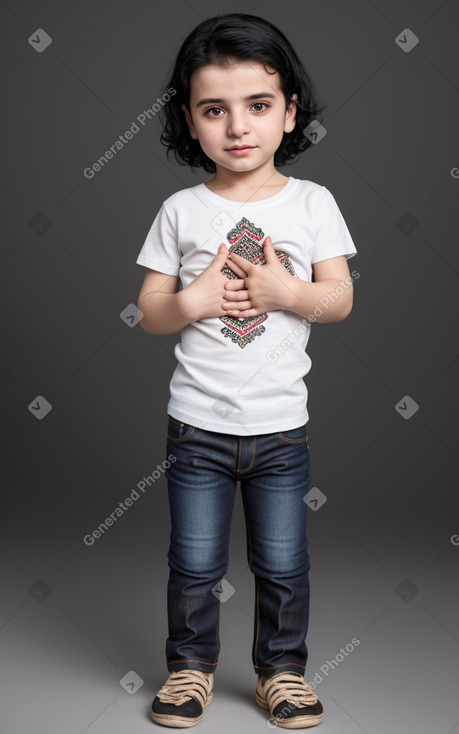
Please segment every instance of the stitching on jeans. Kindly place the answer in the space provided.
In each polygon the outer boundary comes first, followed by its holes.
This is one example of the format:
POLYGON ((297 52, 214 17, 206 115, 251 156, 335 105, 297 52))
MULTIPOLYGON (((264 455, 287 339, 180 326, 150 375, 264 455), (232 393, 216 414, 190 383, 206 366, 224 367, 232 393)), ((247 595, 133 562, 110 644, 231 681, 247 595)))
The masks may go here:
POLYGON ((256 631, 254 643, 254 666, 258 668, 259 667, 256 663, 258 652, 258 644, 260 624, 259 619, 259 580, 257 576, 255 576, 256 594, 256 612, 255 616, 256 626, 256 631))
POLYGON ((171 441, 176 442, 181 442, 187 440, 193 433, 196 427, 190 426, 190 430, 184 435, 179 438, 172 436, 168 433, 167 432, 167 436, 171 441))
POLYGON ((302 443, 308 443, 308 436, 307 434, 304 438, 296 439, 291 439, 285 436, 283 433, 279 432, 278 435, 280 439, 287 443, 293 443, 291 444, 302 443))
MULTIPOLYGON (((259 631, 259 586, 257 577, 254 573, 255 579, 255 586, 256 590, 255 601, 255 617, 254 621, 255 625, 254 634, 253 652, 254 662, 257 658, 259 631)), ((249 567, 252 568, 253 554, 249 520, 245 502, 243 502, 243 506, 246 525, 246 531, 248 543, 248 559, 249 567)))
MULTIPOLYGON (((244 469, 237 469, 237 473, 240 474, 249 471, 253 467, 255 459, 256 447, 256 437, 253 438, 252 447, 252 454, 251 461, 248 467, 244 469)), ((239 466, 240 456, 239 450, 241 439, 241 437, 239 437, 238 442, 238 464, 239 466)))
POLYGON ((186 440, 194 433, 195 427, 178 420, 174 418, 168 414, 168 420, 177 425, 183 428, 185 425, 189 425, 190 430, 184 435, 178 438, 170 435, 167 430, 167 436, 171 441, 176 442, 180 442, 186 440))
POLYGON ((184 423, 176 419, 169 415, 168 414, 168 419, 175 423, 179 425, 184 425, 184 423))
MULTIPOLYGON (((260 626, 259 603, 259 581, 258 577, 254 573, 255 577, 255 585, 256 589, 255 602, 255 612, 254 648, 253 650, 254 664, 255 666, 258 654, 258 646, 260 626)), ((252 568, 253 562, 252 542, 251 539, 249 525, 246 518, 247 529, 247 533, 249 544, 249 567, 252 568)))
POLYGON ((169 661, 169 664, 172 664, 186 662, 195 662, 202 663, 206 665, 212 665, 214 666, 218 664, 216 663, 208 663, 210 662, 194 659, 176 659, 178 660, 173 660, 169 661))
MULTIPOLYGON (((217 621, 217 622, 215 634, 215 638, 214 642, 217 647, 218 643, 218 638, 220 622, 220 613, 218 618, 217 621)), ((217 600, 219 604, 221 603, 219 602, 221 601, 217 600)), ((219 609, 219 614, 220 612, 220 607, 219 609)))

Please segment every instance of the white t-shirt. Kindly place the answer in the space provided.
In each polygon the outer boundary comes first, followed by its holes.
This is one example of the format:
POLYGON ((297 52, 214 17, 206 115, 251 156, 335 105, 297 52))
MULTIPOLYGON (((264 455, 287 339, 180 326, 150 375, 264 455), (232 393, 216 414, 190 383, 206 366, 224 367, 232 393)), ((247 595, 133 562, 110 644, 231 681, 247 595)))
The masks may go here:
MULTIPOLYGON (((251 318, 217 317, 205 318, 184 327, 174 352, 178 362, 170 383, 170 396, 167 412, 176 419, 206 430, 245 436, 289 430, 308 423, 307 390, 303 377, 310 371, 311 360, 305 351, 311 327, 308 320, 291 311, 277 310, 251 318)), ((246 203, 231 201, 214 193, 203 183, 178 191, 164 201, 152 225, 136 262, 141 265, 179 278, 178 290, 186 287, 211 263, 221 242, 253 262, 262 254, 261 243, 269 235, 281 261, 293 276, 311 282, 312 264, 341 255, 351 258, 357 252, 346 224, 333 196, 327 188, 311 181, 290 177, 281 192, 264 200, 246 203)))

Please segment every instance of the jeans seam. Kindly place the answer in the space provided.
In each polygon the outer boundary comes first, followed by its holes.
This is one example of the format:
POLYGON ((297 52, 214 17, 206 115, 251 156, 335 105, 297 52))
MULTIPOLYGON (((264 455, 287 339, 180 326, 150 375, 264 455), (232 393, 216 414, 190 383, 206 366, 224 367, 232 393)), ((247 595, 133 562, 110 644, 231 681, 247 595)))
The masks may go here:
MULTIPOLYGON (((258 650, 259 632, 260 628, 259 609, 259 580, 255 573, 254 575, 255 581, 255 628, 254 633, 253 656, 254 665, 256 665, 258 650)), ((250 524, 248 520, 246 512, 246 522, 247 534, 249 549, 248 558, 249 564, 249 568, 252 569, 253 555, 252 548, 252 544, 250 532, 250 524)))
POLYGON ((168 432, 167 434, 167 438, 173 442, 177 443, 185 441, 189 439, 190 437, 194 432, 195 428, 191 426, 189 431, 183 436, 179 438, 171 436, 168 432))
MULTIPOLYGON (((254 437, 252 444, 252 454, 251 461, 248 467, 244 469, 236 469, 238 475, 251 470, 253 466, 255 461, 256 447, 256 437, 254 437)), ((241 445, 241 439, 242 438, 238 437, 238 457, 237 466, 239 466, 239 462, 241 457, 241 453, 240 449, 241 445)))
POLYGON ((255 576, 256 597, 255 602, 255 623, 256 627, 255 631, 254 648, 254 666, 258 667, 257 663, 258 657, 258 646, 260 625, 259 612, 259 580, 257 576, 255 576))
POLYGON ((213 666, 217 665, 217 662, 213 663, 206 661, 195 659, 178 659, 176 660, 171 660, 170 659, 169 664, 181 663, 188 662, 194 662, 201 663, 205 665, 213 665, 213 666))
POLYGON ((308 438, 307 434, 304 438, 298 439, 288 439, 290 438, 284 436, 280 431, 278 435, 281 440, 287 443, 295 444, 304 443, 308 443, 308 438))

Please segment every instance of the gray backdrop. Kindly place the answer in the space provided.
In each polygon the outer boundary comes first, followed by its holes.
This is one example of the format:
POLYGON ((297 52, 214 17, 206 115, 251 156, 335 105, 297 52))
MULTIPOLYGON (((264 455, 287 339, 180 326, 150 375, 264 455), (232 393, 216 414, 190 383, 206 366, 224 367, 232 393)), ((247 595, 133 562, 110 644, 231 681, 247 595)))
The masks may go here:
MULTIPOLYGON (((157 468, 165 459, 166 406, 179 335, 152 337, 133 324, 132 314, 145 271, 134 262, 162 201, 177 190, 210 178, 166 160, 158 115, 152 116, 92 179, 83 174, 156 101, 182 40, 199 21, 221 12, 253 12, 275 23, 291 40, 329 104, 323 122, 328 134, 282 173, 326 185, 336 197, 359 251, 350 263, 358 272, 353 313, 342 323, 313 325, 308 350, 314 364, 308 377, 312 482, 327 500, 308 515, 312 592, 307 675, 325 708, 322 732, 448 734, 459 731, 457 688, 459 621, 457 612, 459 559, 457 333, 459 270, 456 218, 459 192, 457 0, 324 0, 273 2, 171 0, 163 7, 146 0, 59 1, 6 0, 0 4, 2 27, 0 92, 3 111, 1 193, 4 221, 1 256, 2 489, 0 655, 4 669, 0 691, 0 734, 67 732, 96 734, 152 731, 149 703, 168 675, 165 661, 167 556, 169 524, 165 477, 157 468), (144 481, 147 489, 92 546, 83 540, 144 481)), ((221 606, 221 654, 215 678, 215 697, 199 727, 202 732, 268 731, 267 714, 255 705, 255 677, 251 661, 254 583, 247 565, 243 514, 239 491, 234 512, 227 580, 236 590, 221 606)))

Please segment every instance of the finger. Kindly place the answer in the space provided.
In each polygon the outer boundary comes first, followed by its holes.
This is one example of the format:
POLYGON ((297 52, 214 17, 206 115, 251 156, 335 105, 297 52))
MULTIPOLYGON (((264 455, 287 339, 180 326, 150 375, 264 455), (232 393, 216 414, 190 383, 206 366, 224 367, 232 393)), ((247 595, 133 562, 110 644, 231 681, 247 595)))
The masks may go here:
POLYGON ((224 284, 224 288, 228 291, 236 291, 240 290, 245 289, 245 283, 244 278, 239 278, 237 279, 228 279, 226 283, 224 284))
POLYGON ((239 302, 230 301, 232 302, 225 302, 221 305, 223 309, 224 307, 225 311, 233 311, 235 310, 239 312, 242 310, 246 310, 251 308, 252 306, 251 302, 247 300, 239 302))
POLYGON ((237 254, 233 251, 234 252, 229 252, 228 257, 229 262, 234 262, 240 267, 247 270, 254 265, 245 258, 237 254))
POLYGON ((227 291, 223 293, 223 297, 226 302, 234 302, 238 303, 242 301, 249 301, 248 290, 242 290, 240 291, 227 291))
POLYGON ((227 312, 229 316, 233 316, 239 319, 249 318, 258 315, 256 309, 252 308, 243 311, 241 310, 236 310, 227 312))
MULTIPOLYGON (((238 277, 243 278, 247 277, 248 273, 235 262, 227 259, 226 265, 235 273, 238 277)), ((240 258, 246 262, 244 258, 240 258)))

